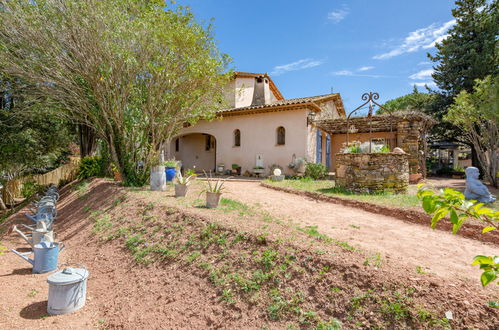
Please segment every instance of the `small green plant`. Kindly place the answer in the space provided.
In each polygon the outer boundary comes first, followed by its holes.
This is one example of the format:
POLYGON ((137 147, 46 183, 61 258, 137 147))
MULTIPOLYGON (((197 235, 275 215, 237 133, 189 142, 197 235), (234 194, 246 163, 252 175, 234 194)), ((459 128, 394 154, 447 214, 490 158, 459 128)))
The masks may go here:
POLYGON ((328 173, 326 166, 320 163, 315 163, 307 162, 307 163, 304 175, 314 180, 317 180, 322 179, 326 177, 328 173))
POLYGON ((225 289, 222 291, 222 295, 221 300, 222 300, 230 304, 236 303, 235 302, 234 298, 233 300, 234 294, 231 290, 232 289, 225 289))
POLYGON ((35 297, 39 292, 38 290, 34 289, 33 289, 26 295, 29 297, 35 297))
POLYGON ((240 166, 237 164, 235 163, 231 165, 232 169, 238 169, 240 166))
POLYGON ((23 182, 21 190, 21 193, 22 197, 27 198, 35 194, 41 190, 42 186, 41 186, 35 181, 31 181, 33 180, 29 181, 23 182))
POLYGON ((201 253, 198 251, 194 251, 196 252, 191 253, 186 259, 189 264, 193 263, 195 260, 201 256, 201 253))
POLYGON ((423 275, 427 273, 425 272, 422 266, 416 266, 416 271, 417 273, 423 275))
POLYGON ((207 186, 205 190, 201 191, 201 193, 205 192, 220 193, 222 192, 224 184, 231 177, 224 179, 220 179, 216 180, 214 184, 212 184, 212 178, 211 171, 208 177, 208 174, 204 171, 203 171, 207 180, 207 186))
POLYGON ((376 268, 381 268, 383 263, 382 258, 380 253, 376 253, 367 257, 366 258, 364 262, 364 266, 373 266, 376 268))
POLYGON ((106 231, 112 228, 113 226, 111 222, 110 221, 110 217, 108 214, 97 219, 96 220, 93 226, 92 231, 94 233, 101 233, 106 231))
POLYGON ((343 150, 344 153, 362 153, 362 150, 360 146, 362 144, 358 141, 353 141, 348 144, 349 145, 344 145, 343 150))
POLYGON ((387 145, 383 145, 379 150, 380 153, 389 153, 391 151, 389 146, 387 145))
POLYGON ((322 321, 318 323, 315 329, 318 330, 341 330, 342 328, 342 322, 335 318, 333 318, 326 322, 322 321))
POLYGON ((176 168, 178 164, 178 163, 179 162, 174 159, 169 159, 171 160, 166 160, 163 165, 166 167, 176 168))
POLYGON ((189 185, 191 181, 194 176, 195 175, 189 175, 183 176, 181 172, 182 171, 177 171, 176 176, 177 183, 183 185, 189 185))
MULTIPOLYGON (((431 227, 435 228, 438 222, 445 217, 449 216, 452 227, 453 234, 456 234, 466 220, 474 219, 482 222, 487 226, 483 228, 482 233, 486 233, 497 229, 497 224, 499 221, 499 212, 490 208, 484 207, 483 203, 474 203, 477 201, 467 201, 461 192, 448 188, 436 192, 422 185, 418 185, 419 189, 416 196, 421 200, 424 211, 432 216, 431 223, 431 227)), ((478 265, 483 271, 480 279, 483 286, 495 281, 499 274, 499 256, 485 256, 479 255, 474 258, 473 265, 478 265)))
POLYGON ((83 179, 92 177, 101 176, 103 172, 103 161, 102 157, 98 156, 88 156, 81 159, 79 167, 79 171, 78 178, 83 179))
POLYGON ((186 171, 185 169, 185 176, 190 176, 195 177, 196 175, 196 174, 195 170, 191 169, 187 169, 186 171))

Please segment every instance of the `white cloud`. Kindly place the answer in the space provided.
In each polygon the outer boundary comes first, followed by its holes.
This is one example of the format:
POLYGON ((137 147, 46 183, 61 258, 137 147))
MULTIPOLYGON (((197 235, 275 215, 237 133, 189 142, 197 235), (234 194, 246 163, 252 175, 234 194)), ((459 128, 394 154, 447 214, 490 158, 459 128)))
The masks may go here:
POLYGON ((374 66, 365 66, 358 68, 357 71, 362 72, 374 69, 374 66))
POLYGON ((335 23, 338 23, 344 19, 349 13, 349 8, 345 5, 343 5, 342 8, 333 10, 334 11, 329 12, 327 18, 335 23))
POLYGON ((431 88, 435 88, 436 86, 435 82, 431 81, 426 81, 428 82, 417 82, 409 83, 409 85, 419 87, 423 87, 427 86, 431 88))
POLYGON ((323 60, 316 60, 309 58, 305 58, 307 59, 301 59, 295 62, 294 62, 287 64, 276 66, 274 67, 272 72, 270 73, 273 75, 278 75, 291 71, 301 70, 310 68, 315 67, 321 65, 326 62, 323 60))
POLYGON ((388 59, 405 53, 409 53, 417 51, 421 49, 426 49, 434 47, 436 43, 440 42, 448 36, 447 32, 456 22, 456 20, 451 20, 441 25, 434 23, 427 27, 419 29, 410 33, 401 44, 397 46, 389 52, 374 56, 373 58, 381 60, 384 59, 388 59))
POLYGON ((421 61, 423 62, 419 62, 417 65, 423 66, 426 65, 432 65, 432 62, 428 61, 421 61))
POLYGON ((434 71, 433 69, 425 69, 427 70, 423 70, 409 76, 410 79, 417 80, 423 80, 431 78, 432 75, 434 71))
MULTIPOLYGON (((332 72, 331 74, 335 76, 346 76, 359 77, 378 78, 382 78, 391 77, 389 76, 383 75, 379 75, 361 74, 355 73, 349 70, 339 70, 341 71, 332 72)), ((365 71, 367 70, 362 70, 358 69, 357 71, 365 71)))
POLYGON ((338 76, 351 76, 354 74, 351 71, 347 70, 343 70, 335 72, 334 72, 331 74, 338 76))

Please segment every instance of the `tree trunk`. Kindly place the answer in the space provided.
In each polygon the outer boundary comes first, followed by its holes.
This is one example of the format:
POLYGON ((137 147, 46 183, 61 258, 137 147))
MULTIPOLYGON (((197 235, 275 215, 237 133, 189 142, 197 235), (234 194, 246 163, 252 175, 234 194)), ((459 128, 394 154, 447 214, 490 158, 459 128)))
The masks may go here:
POLYGON ((470 145, 471 149, 471 154, 472 166, 478 168, 480 172, 479 180, 483 180, 484 176, 484 171, 482 166, 479 160, 477 151, 473 144, 470 145))
POLYGON ((3 203, 3 199, 1 195, 1 191, 0 193, 0 209, 3 210, 7 210, 7 208, 4 202, 3 203))
POLYGON ((82 158, 88 156, 90 156, 95 152, 96 148, 96 136, 95 131, 91 128, 81 123, 78 127, 80 140, 80 154, 82 158))

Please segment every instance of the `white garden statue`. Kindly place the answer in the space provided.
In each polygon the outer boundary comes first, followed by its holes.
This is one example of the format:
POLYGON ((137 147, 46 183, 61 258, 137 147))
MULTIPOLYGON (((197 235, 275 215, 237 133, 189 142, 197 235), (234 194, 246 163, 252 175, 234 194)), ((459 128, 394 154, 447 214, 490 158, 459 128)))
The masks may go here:
POLYGON ((466 188, 464 192, 465 198, 468 200, 475 200, 482 203, 491 203, 495 201, 496 197, 492 195, 488 189, 479 179, 479 172, 478 168, 474 167, 469 167, 465 169, 466 177, 466 188))

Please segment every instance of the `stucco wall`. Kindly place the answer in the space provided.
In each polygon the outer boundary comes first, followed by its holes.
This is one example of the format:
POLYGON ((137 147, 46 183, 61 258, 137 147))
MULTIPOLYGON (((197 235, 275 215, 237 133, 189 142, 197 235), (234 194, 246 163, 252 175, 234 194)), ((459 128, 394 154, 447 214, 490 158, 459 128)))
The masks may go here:
POLYGON ((192 169, 210 171, 214 171, 216 166, 215 161, 216 161, 215 156, 216 144, 208 150, 206 150, 206 135, 200 134, 192 134, 179 137, 179 151, 175 152, 175 140, 173 140, 170 148, 176 160, 182 160, 183 169, 192 169))
MULTIPOLYGON (((267 172, 272 164, 279 164, 287 175, 294 173, 286 167, 291 162, 293 153, 297 157, 306 157, 311 160, 315 161, 315 136, 311 127, 307 125, 306 119, 309 110, 302 108, 302 109, 246 115, 225 117, 224 119, 216 119, 210 122, 206 121, 201 121, 194 126, 182 129, 178 136, 182 136, 192 133, 201 133, 213 135, 216 139, 216 164, 224 164, 227 169, 234 163, 241 165, 243 174, 246 170, 252 171, 256 164, 256 156, 260 154, 263 158, 264 166, 267 172), (279 126, 283 126, 286 130, 286 145, 277 145, 276 136, 276 131, 279 126), (241 130, 241 146, 235 148, 233 134, 236 129, 241 130)), ((190 159, 195 156, 186 147, 184 152, 181 145, 177 159, 184 157, 190 159)), ((175 152, 174 138, 170 147, 170 156, 175 152)), ((202 145, 199 147, 204 148, 204 140, 198 142, 202 145)))

